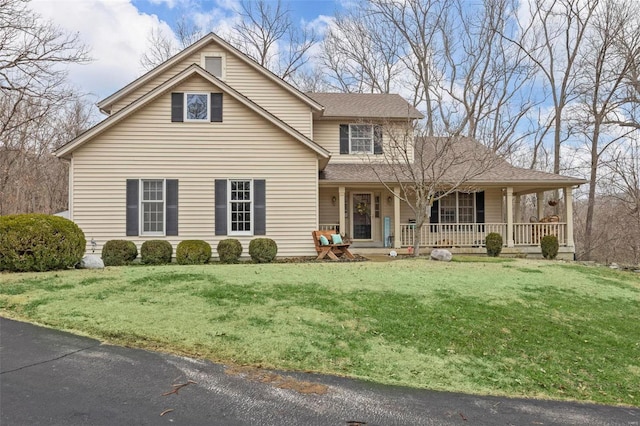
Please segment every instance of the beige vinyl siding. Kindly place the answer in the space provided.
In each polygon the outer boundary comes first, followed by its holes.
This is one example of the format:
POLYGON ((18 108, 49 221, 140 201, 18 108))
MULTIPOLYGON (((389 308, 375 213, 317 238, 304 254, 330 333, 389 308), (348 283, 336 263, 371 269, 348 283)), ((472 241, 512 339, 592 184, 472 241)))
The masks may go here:
POLYGON ((485 223, 499 223, 506 222, 507 219, 503 220, 502 209, 502 190, 499 188, 490 188, 485 190, 485 223))
MULTIPOLYGON (((170 119, 171 94, 166 93, 139 112, 135 113, 73 153, 74 196, 72 209, 75 222, 82 228, 88 241, 95 239, 100 250, 106 241, 112 239, 130 239, 139 245, 147 239, 157 238, 169 240, 175 248, 180 241, 188 239, 202 239, 210 243, 214 249, 222 238, 237 238, 242 242, 244 249, 243 255, 247 255, 249 241, 255 237, 215 236, 215 204, 214 179, 246 178, 266 180, 266 236, 275 240, 279 246, 278 256, 314 255, 315 251, 310 236, 317 224, 317 161, 315 153, 226 94, 224 99, 222 123, 172 123, 170 119), (137 178, 179 179, 179 237, 126 237, 126 180, 137 178)), ((176 91, 215 92, 215 88, 201 78, 194 77, 175 89, 176 91)))
POLYGON ((323 188, 320 190, 319 201, 319 224, 339 224, 339 193, 338 188, 323 188), (332 199, 335 195, 336 201, 335 205, 333 204, 332 199))
MULTIPOLYGON (((368 156, 364 155, 340 154, 340 124, 359 124, 357 120, 342 119, 340 120, 316 120, 313 125, 314 141, 315 142, 330 152, 332 156, 331 163, 358 163, 358 162, 374 160, 378 157, 383 157, 378 155, 372 155, 368 156)), ((383 149, 389 153, 387 144, 392 137, 396 140, 401 140, 404 127, 400 123, 396 126, 392 123, 383 123, 383 149), (394 132, 391 137, 390 131, 394 132)))
POLYGON ((215 43, 211 43, 176 64, 172 67, 157 76, 113 105, 111 113, 113 114, 193 64, 203 65, 201 61, 202 56, 218 56, 222 53, 224 54, 223 65, 226 77, 225 82, 230 86, 303 134, 308 137, 312 138, 312 129, 311 108, 301 100, 285 89, 234 55, 225 51, 215 43))

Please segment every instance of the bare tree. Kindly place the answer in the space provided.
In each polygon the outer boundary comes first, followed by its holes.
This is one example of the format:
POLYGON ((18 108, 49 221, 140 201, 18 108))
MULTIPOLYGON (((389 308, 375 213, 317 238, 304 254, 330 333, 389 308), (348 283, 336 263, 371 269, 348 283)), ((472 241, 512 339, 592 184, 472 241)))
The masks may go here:
POLYGON ((553 129, 553 172, 559 174, 561 170, 560 148, 562 144, 569 137, 563 121, 565 108, 576 98, 576 71, 578 56, 591 20, 600 0, 556 0, 550 2, 546 0, 528 0, 528 11, 517 16, 519 29, 516 34, 500 34, 520 49, 535 65, 543 78, 553 106, 552 117, 543 127, 538 136, 541 141, 553 129))
POLYGON ((384 126, 384 150, 382 156, 369 157, 366 162, 376 175, 378 179, 386 188, 407 205, 416 218, 416 231, 413 246, 414 256, 418 256, 420 251, 422 228, 430 223, 431 209, 435 201, 439 200, 457 191, 467 191, 474 192, 479 189, 474 185, 473 180, 481 176, 497 164, 504 161, 488 148, 472 139, 458 135, 439 137, 429 136, 415 128, 413 123, 409 121, 400 127, 397 123, 389 123, 384 126), (400 189, 399 193, 395 193, 395 187, 400 189))
POLYGON ((58 117, 68 104, 76 100, 79 96, 67 84, 67 72, 65 65, 88 62, 87 48, 80 43, 77 34, 69 34, 43 20, 28 7, 28 2, 20 0, 0 0, 0 214, 14 213, 28 211, 49 211, 53 209, 35 188, 42 183, 41 166, 49 161, 51 147, 50 126, 56 129, 53 118, 58 117))
POLYGON ((304 26, 295 25, 291 18, 291 12, 286 5, 279 0, 274 4, 265 0, 242 1, 239 13, 242 18, 234 27, 234 32, 231 38, 231 43, 254 60, 283 79, 291 80, 297 71, 307 63, 309 59, 308 52, 317 41, 317 37, 314 31, 304 26))
MULTIPOLYGON (((580 95, 577 113, 575 113, 576 129, 586 137, 590 155, 588 204, 585 225, 584 244, 582 258, 589 259, 593 243, 593 223, 600 166, 603 154, 613 146, 625 138, 625 131, 617 131, 607 124, 614 121, 619 109, 626 101, 623 95, 624 81, 633 65, 631 56, 620 54, 618 47, 620 40, 628 36, 628 30, 639 10, 634 3, 623 0, 611 0, 602 4, 593 15, 591 29, 585 36, 584 45, 577 62, 579 66, 577 90, 580 95)), ((640 40, 640 28, 636 26, 636 39, 640 40)))
POLYGON ((152 29, 147 38, 149 49, 141 56, 140 61, 142 66, 145 70, 149 70, 166 61, 177 53, 195 42, 204 36, 203 32, 199 28, 189 21, 183 15, 176 23, 172 30, 172 34, 168 34, 160 25, 152 29))

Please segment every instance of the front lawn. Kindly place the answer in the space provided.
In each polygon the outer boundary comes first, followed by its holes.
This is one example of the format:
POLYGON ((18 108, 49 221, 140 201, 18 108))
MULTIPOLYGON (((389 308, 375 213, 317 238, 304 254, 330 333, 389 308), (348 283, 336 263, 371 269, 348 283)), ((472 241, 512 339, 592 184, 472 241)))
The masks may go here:
POLYGON ((346 375, 384 383, 443 390, 487 394, 582 400, 640 406, 640 275, 631 273, 545 261, 519 260, 494 262, 474 261, 442 263, 420 259, 389 262, 213 265, 197 266, 116 267, 98 271, 72 271, 0 275, 0 314, 85 334, 114 343, 173 352, 228 363, 346 375))

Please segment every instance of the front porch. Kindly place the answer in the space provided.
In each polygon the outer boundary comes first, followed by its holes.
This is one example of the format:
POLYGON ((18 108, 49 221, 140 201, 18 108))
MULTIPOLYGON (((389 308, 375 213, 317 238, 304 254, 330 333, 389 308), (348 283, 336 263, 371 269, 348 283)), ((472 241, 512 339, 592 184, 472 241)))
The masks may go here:
MULTIPOLYGON (((544 193, 557 188, 534 189, 510 187, 477 189, 483 197, 474 196, 472 203, 463 206, 463 197, 456 198, 455 215, 445 216, 452 204, 438 206, 431 212, 439 215, 439 219, 424 225, 419 232, 411 216, 410 209, 390 192, 376 188, 369 189, 374 203, 378 203, 373 210, 380 220, 370 222, 379 226, 378 239, 365 240, 353 238, 352 251, 361 254, 387 254, 391 248, 401 253, 413 245, 420 231, 420 248, 446 248, 454 253, 469 254, 486 254, 484 243, 488 233, 499 233, 504 241, 503 255, 519 255, 536 256, 541 255, 540 242, 544 235, 554 235, 559 239, 559 258, 573 258, 574 251, 572 186, 562 187, 562 200, 553 200, 561 205, 563 209, 547 206, 544 193), (467 224, 459 221, 442 223, 444 218, 462 218, 463 207, 471 212, 466 217, 472 217, 476 220, 467 224), (523 208, 522 198, 528 194, 535 194, 533 207, 523 208)), ((322 221, 322 205, 319 229, 339 229, 342 234, 349 237, 355 228, 350 221, 358 218, 358 212, 354 210, 361 194, 367 190, 360 188, 338 187, 336 196, 330 188, 321 191, 321 206, 323 197, 330 200, 339 221, 322 221)), ((464 200, 469 201, 472 197, 466 196, 464 200)), ((325 211, 329 208, 325 203, 325 211)))

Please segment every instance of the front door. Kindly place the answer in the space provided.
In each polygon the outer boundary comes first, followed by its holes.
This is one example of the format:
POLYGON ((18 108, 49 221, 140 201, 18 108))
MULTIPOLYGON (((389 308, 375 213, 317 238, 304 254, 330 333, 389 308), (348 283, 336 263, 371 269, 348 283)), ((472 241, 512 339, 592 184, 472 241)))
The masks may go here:
POLYGON ((353 240, 372 240, 372 220, 371 216, 372 208, 372 193, 354 193, 352 196, 352 208, 353 240))

